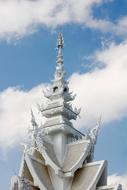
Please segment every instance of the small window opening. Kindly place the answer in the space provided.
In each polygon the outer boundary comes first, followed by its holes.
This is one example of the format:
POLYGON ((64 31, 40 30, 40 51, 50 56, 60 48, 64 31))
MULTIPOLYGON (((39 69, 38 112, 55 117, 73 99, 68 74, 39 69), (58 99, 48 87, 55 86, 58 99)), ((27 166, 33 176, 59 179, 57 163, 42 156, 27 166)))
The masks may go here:
POLYGON ((59 89, 58 88, 56 85, 53 89, 53 92, 55 92, 59 89))
POLYGON ((65 86, 64 91, 65 92, 67 92, 67 88, 65 86))

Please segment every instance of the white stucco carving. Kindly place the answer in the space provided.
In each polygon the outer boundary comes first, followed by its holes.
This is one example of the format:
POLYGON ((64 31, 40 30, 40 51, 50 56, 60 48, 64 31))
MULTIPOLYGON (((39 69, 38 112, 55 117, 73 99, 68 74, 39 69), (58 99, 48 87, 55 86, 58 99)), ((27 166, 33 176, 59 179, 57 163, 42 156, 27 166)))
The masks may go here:
POLYGON ((31 109, 31 125, 32 127, 29 131, 30 142, 27 144, 23 144, 24 148, 23 156, 19 173, 19 176, 12 179, 11 184, 11 190, 78 190, 103 190, 105 189, 120 190, 121 186, 114 186, 113 185, 111 189, 107 184, 107 162, 105 161, 94 162, 93 160, 95 144, 96 144, 98 133, 100 126, 100 122, 86 134, 82 133, 73 127, 71 120, 76 120, 78 115, 80 114, 81 109, 73 108, 72 104, 71 102, 75 99, 76 95, 69 91, 68 83, 65 79, 65 70, 64 68, 62 51, 63 45, 63 38, 61 32, 58 36, 57 45, 58 52, 57 59, 57 64, 55 73, 54 78, 50 87, 44 91, 44 95, 47 99, 47 104, 42 106, 38 105, 38 109, 42 114, 47 119, 43 126, 39 126, 36 121, 35 117, 31 109))

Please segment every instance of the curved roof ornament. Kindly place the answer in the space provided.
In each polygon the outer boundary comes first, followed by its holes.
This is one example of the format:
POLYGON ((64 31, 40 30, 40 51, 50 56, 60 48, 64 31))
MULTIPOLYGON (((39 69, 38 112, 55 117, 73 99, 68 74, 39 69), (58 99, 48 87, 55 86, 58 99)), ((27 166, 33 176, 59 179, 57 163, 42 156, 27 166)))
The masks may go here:
POLYGON ((38 133, 39 127, 38 129, 38 124, 37 124, 32 108, 31 110, 31 122, 32 128, 30 127, 28 131, 29 138, 31 141, 31 146, 36 147, 36 140, 38 133))
POLYGON ((90 139, 93 144, 96 144, 97 139, 100 128, 101 124, 101 116, 97 121, 97 123, 95 127, 90 130, 88 134, 87 134, 89 139, 90 139))
POLYGON ((89 130, 87 134, 87 139, 90 140, 91 144, 91 149, 88 156, 87 162, 91 162, 92 161, 94 157, 94 153, 95 145, 97 141, 98 134, 100 129, 101 123, 101 116, 97 121, 97 122, 96 126, 89 130))

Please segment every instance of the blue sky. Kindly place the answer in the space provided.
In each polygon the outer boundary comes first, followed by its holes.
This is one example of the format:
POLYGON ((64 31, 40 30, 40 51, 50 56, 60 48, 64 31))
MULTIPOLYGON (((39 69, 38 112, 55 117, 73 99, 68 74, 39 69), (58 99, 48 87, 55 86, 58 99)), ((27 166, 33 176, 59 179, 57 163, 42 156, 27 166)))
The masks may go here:
POLYGON ((127 91, 127 54, 127 35, 126 31, 127 27, 127 0, 111 0, 107 1, 99 0, 91 0, 84 2, 79 0, 78 5, 76 1, 68 1, 68 3, 64 0, 57 4, 49 0, 45 4, 45 0, 35 1, 22 0, 22 3, 17 0, 12 1, 0 2, 0 15, 5 21, 5 25, 0 18, 0 99, 0 119, 1 123, 0 146, 0 185, 1 189, 9 189, 10 180, 11 176, 18 173, 22 152, 19 144, 26 139, 25 135, 30 121, 29 115, 29 111, 32 106, 39 101, 44 101, 42 95, 42 90, 46 84, 48 84, 53 77, 56 61, 56 43, 57 35, 60 30, 63 34, 65 43, 64 46, 64 63, 70 83, 70 87, 77 95, 75 104, 82 107, 81 118, 74 124, 83 131, 90 126, 94 126, 99 115, 102 115, 102 127, 98 139, 95 152, 95 160, 100 160, 104 159, 108 160, 108 167, 109 175, 113 175, 110 180, 121 181, 127 187, 126 181, 127 171, 127 91), (23 10, 24 14, 20 14, 23 10))

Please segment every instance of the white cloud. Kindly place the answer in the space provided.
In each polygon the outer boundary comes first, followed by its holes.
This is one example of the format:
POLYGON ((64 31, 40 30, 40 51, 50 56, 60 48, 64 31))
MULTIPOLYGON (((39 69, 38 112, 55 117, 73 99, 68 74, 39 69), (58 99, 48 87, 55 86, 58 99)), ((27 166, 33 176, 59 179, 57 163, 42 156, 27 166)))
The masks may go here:
POLYGON ((78 120, 78 125, 82 126, 82 127, 86 125, 90 120, 91 122, 91 118, 95 121, 99 115, 102 115, 102 119, 103 123, 107 123, 108 122, 122 119, 122 118, 127 116, 127 60, 127 41, 124 42, 118 45, 114 44, 112 44, 107 48, 101 51, 96 52, 93 58, 93 62, 101 62, 105 65, 102 69, 96 68, 90 72, 88 73, 83 74, 75 73, 71 76, 70 81, 70 85, 73 90, 73 91, 77 93, 77 98, 75 102, 76 104, 77 105, 82 107, 81 118, 82 119, 78 120))
MULTIPOLYGON (((0 38, 3 39, 9 39, 15 37, 20 37, 28 34, 34 32, 37 28, 38 25, 43 26, 45 26, 49 28, 56 28, 57 26, 71 23, 80 24, 80 25, 92 28, 101 30, 105 32, 108 31, 112 31, 116 33, 121 33, 126 32, 126 17, 122 18, 115 23, 117 24, 112 23, 112 21, 104 19, 98 19, 93 17, 93 13, 92 10, 95 5, 96 5, 100 5, 104 3, 109 3, 113 1, 111 0, 75 0, 39 0, 1 0, 0 3, 0 38)), ((100 7, 98 6, 98 10, 100 7)))
MULTIPOLYGON (((75 123, 75 126, 82 127, 86 127, 94 124, 97 118, 102 114, 102 122, 105 123, 122 119, 123 117, 127 117, 127 55, 127 41, 120 44, 111 44, 108 48, 98 51, 94 55, 94 62, 101 62, 105 65, 102 69, 96 68, 91 71, 83 74, 75 73, 70 77, 70 89, 77 93, 77 97, 75 100, 75 105, 82 108, 81 114, 81 118, 77 120, 77 123, 75 123)), ((46 85, 42 84, 42 85, 35 87, 29 91, 25 91, 20 89, 14 88, 9 88, 0 93, 0 126, 1 130, 0 137, 0 146, 2 147, 12 145, 22 140, 26 132, 26 131, 30 122, 30 110, 31 106, 39 102, 45 101, 42 96, 42 88, 46 85)))
POLYGON ((127 175, 120 176, 116 174, 109 176, 108 180, 108 184, 121 184, 123 189, 124 190, 126 190, 127 188, 127 175))
POLYGON ((0 93, 0 131, 1 129, 0 138, 0 147, 5 148, 14 144, 18 142, 21 142, 21 138, 22 140, 26 137, 28 128, 30 124, 30 109, 36 104, 41 101, 43 101, 43 97, 41 96, 42 92, 43 85, 41 85, 34 88, 29 91, 24 91, 18 88, 9 88, 0 93))

